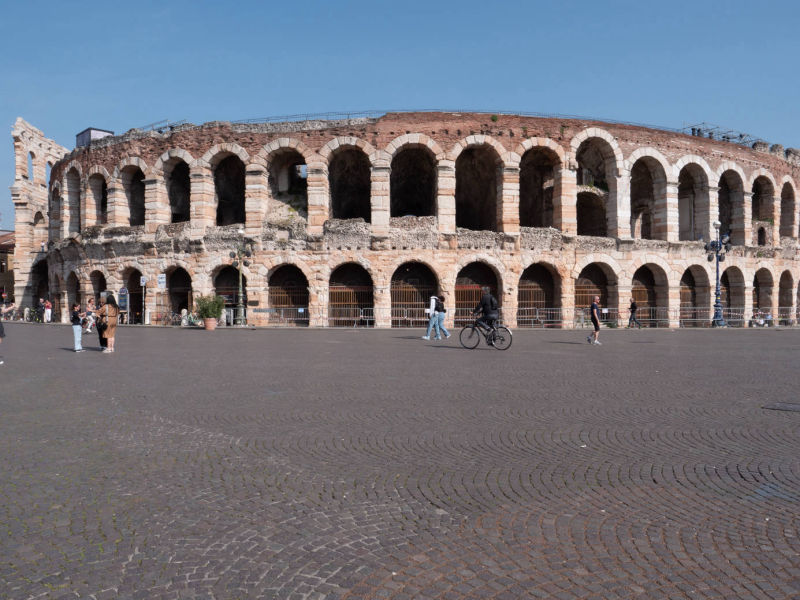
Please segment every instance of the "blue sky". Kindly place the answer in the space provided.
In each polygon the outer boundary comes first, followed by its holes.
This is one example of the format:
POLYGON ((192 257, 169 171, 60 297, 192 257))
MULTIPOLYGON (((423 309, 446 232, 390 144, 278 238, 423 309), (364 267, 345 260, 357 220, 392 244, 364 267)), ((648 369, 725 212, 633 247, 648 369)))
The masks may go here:
POLYGON ((119 132, 164 119, 189 121, 232 120, 298 113, 378 109, 456 108, 573 114, 675 127, 706 121, 759 136, 771 142, 800 148, 800 2, 781 1, 569 2, 530 0, 517 2, 379 1, 234 2, 27 2, 0 0, 0 122, 5 142, 0 143, 0 228, 13 228, 13 207, 8 189, 13 180, 13 155, 10 128, 19 115, 68 148, 74 147, 74 135, 90 125, 119 132))

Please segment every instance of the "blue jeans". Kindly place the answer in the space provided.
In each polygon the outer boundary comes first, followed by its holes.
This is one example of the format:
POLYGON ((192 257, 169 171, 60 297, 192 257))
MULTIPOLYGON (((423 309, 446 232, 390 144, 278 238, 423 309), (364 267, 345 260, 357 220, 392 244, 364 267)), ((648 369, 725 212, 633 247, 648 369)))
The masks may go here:
POLYGON ((81 325, 72 325, 74 340, 74 351, 82 350, 82 329, 81 325))
POLYGON ((437 313, 433 313, 430 317, 426 333, 426 337, 430 337, 431 332, 435 327, 436 333, 436 337, 439 338, 440 336, 439 328, 439 324, 437 316, 437 313))
POLYGON ((445 337, 449 337, 449 331, 445 327, 444 323, 445 317, 445 313, 436 313, 437 321, 437 327, 445 337))

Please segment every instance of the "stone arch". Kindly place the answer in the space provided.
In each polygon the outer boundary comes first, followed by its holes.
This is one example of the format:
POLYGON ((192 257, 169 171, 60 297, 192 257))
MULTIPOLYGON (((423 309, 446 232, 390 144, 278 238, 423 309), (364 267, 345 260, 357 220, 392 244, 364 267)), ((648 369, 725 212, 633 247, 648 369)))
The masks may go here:
POLYGON ((88 170, 86 177, 85 188, 87 191, 87 215, 91 212, 93 215, 93 225, 102 225, 107 223, 108 219, 108 185, 111 180, 111 177, 105 168, 96 164, 88 170))
POLYGON ((456 326, 467 324, 472 320, 472 312, 481 299, 483 287, 488 287, 498 302, 498 306, 502 312, 503 300, 503 281, 502 276, 495 265, 482 260, 475 260, 460 267, 456 273, 454 289, 455 293, 453 303, 455 315, 454 322, 456 326))
POLYGON ((324 147, 325 153, 321 151, 320 155, 327 159, 331 217, 337 219, 346 219, 361 218, 367 223, 371 222, 371 164, 369 155, 365 149, 369 145, 356 138, 337 138, 332 141, 343 140, 355 140, 362 144, 350 143, 346 144, 341 142, 334 147, 329 144, 324 147))
POLYGON ((211 271, 210 276, 214 293, 224 298, 225 314, 226 324, 231 325, 237 322, 246 315, 238 315, 236 312, 240 303, 246 307, 248 295, 248 274, 245 268, 241 270, 241 298, 239 292, 239 282, 240 270, 230 264, 223 263, 218 265, 211 271))
POLYGON ((129 226, 144 226, 145 218, 145 192, 144 181, 147 177, 149 169, 145 161, 138 157, 129 156, 120 161, 114 171, 114 179, 120 180, 126 197, 129 215, 129 226))
POLYGON ((245 207, 246 173, 246 167, 247 161, 243 161, 240 153, 222 150, 209 159, 212 166, 214 186, 216 211, 215 224, 221 226, 245 223, 246 215, 245 207))
POLYGON ((673 175, 679 174, 682 169, 689 165, 694 164, 698 166, 703 172, 706 181, 711 181, 715 176, 715 171, 710 166, 704 158, 698 155, 691 154, 682 156, 673 164, 672 169, 673 175))
POLYGON ((142 324, 144 321, 145 308, 144 303, 144 291, 140 283, 143 273, 140 269, 140 265, 126 265, 119 269, 121 285, 128 290, 128 324, 142 324))
POLYGON ((646 158, 649 165, 653 165, 657 163, 665 180, 674 181, 676 172, 673 167, 660 151, 650 146, 638 148, 632 152, 624 163, 624 167, 626 171, 630 171, 639 160, 646 158))
POLYGON ((466 150, 473 147, 488 146, 494 149, 499 159, 502 167, 515 161, 509 155, 508 151, 500 142, 491 136, 482 134, 475 134, 466 137, 456 142, 447 155, 448 160, 456 162, 461 154, 466 150))
POLYGON ((520 160, 530 150, 536 148, 546 148, 552 151, 557 157, 560 165, 566 165, 568 161, 566 153, 562 146, 553 140, 541 137, 535 137, 526 139, 517 146, 513 154, 520 160))
POLYGON ((437 157, 434 151, 426 145, 417 143, 408 142, 395 149, 391 155, 389 183, 390 201, 390 217, 400 217, 408 215, 419 217, 436 215, 437 180, 437 157))
POLYGON ((325 163, 329 163, 331 155, 340 148, 351 147, 360 149, 369 159, 376 155, 376 150, 371 144, 359 138, 352 136, 339 136, 327 142, 317 153, 325 163))
POLYGON ((580 146, 594 138, 601 140, 607 145, 604 147, 604 157, 612 161, 612 166, 613 170, 609 170, 609 175, 613 177, 618 175, 623 171, 624 165, 623 154, 614 136, 608 132, 600 128, 594 127, 590 127, 576 134, 570 141, 571 154, 577 161, 580 146), (606 153, 610 150, 610 154, 606 153))
POLYGON ((293 150, 299 153, 304 159, 307 164, 312 164, 319 161, 319 157, 317 153, 300 140, 296 138, 284 137, 278 138, 263 146, 253 160, 254 163, 261 164, 265 169, 269 168, 272 156, 277 152, 284 150, 293 150))
POLYGON ((561 301, 561 277, 557 269, 553 265, 543 262, 536 262, 526 267, 520 276, 517 295, 517 327, 560 327, 562 322, 560 311, 561 301))
POLYGON ((786 269, 781 274, 779 282, 778 301, 778 317, 780 325, 791 325, 793 320, 794 308, 794 278, 790 270, 786 269))
POLYGON ((668 311, 669 307, 669 280, 667 275, 670 271, 652 261, 648 261, 635 270, 631 278, 631 296, 636 302, 638 307, 637 314, 638 319, 646 326, 655 327, 668 325, 669 321, 668 311))
POLYGON ((674 169, 677 174, 678 186, 678 240, 683 241, 694 241, 710 235, 710 225, 709 221, 710 207, 709 170, 701 162, 694 160, 688 160, 692 157, 684 157, 675 165, 674 169))
POLYGON ((589 261, 578 271, 578 264, 574 270, 578 272, 574 276, 574 304, 576 312, 583 311, 585 319, 589 319, 589 307, 593 301, 594 296, 600 296, 601 308, 606 308, 609 312, 601 314, 602 320, 617 321, 619 296, 618 290, 619 282, 618 273, 611 264, 603 261, 589 261))
POLYGON ((299 266, 293 263, 282 263, 271 268, 267 279, 268 305, 271 311, 268 315, 270 324, 281 324, 299 326, 308 326, 309 322, 308 310, 310 289, 308 277, 299 266))
POLYGON ((772 309, 772 298, 775 279, 770 269, 765 266, 760 266, 756 271, 753 277, 752 298, 754 316, 757 311, 764 314, 771 313, 772 309))
POLYGON ((751 179, 748 186, 752 193, 752 207, 751 214, 754 221, 774 221, 774 206, 775 194, 778 187, 771 173, 762 168, 751 173, 751 179))
POLYGON ((80 279, 76 271, 71 270, 66 278, 67 305, 66 310, 71 313, 73 304, 76 303, 80 304, 82 300, 81 296, 80 279))
POLYGON ((744 317, 743 313, 745 306, 745 280, 744 275, 741 269, 735 265, 731 265, 722 272, 720 279, 721 300, 726 321, 732 321, 731 315, 735 314, 733 321, 742 321, 744 317))
POLYGON ((191 311, 193 304, 193 291, 192 276, 183 266, 173 265, 164 270, 167 280, 167 293, 169 300, 169 309, 174 313, 180 314, 183 310, 191 311))
POLYGON ((308 175, 309 165, 319 161, 319 156, 299 140, 292 138, 279 138, 262 148, 254 160, 254 164, 262 165, 267 175, 269 192, 271 197, 281 203, 290 211, 296 211, 303 219, 308 217, 308 175))
POLYGON ((149 168, 146 162, 139 157, 133 156, 127 156, 120 161, 114 168, 113 177, 115 179, 120 179, 124 170, 128 167, 138 167, 146 177, 149 172, 149 168))
POLYGON ((629 160, 630 188, 631 238, 667 240, 667 225, 666 187, 668 174, 671 174, 671 168, 665 159, 656 150, 649 148, 641 148, 634 152, 629 160))
POLYGON ((560 155, 553 147, 561 148, 556 144, 526 144, 529 140, 525 140, 519 147, 524 150, 519 161, 519 218, 520 226, 529 227, 553 227, 553 199, 557 171, 563 164, 563 149, 560 155))
POLYGON ((781 180, 781 189, 780 196, 781 200, 780 209, 780 226, 779 235, 783 237, 797 238, 797 218, 798 210, 796 198, 796 187, 791 177, 787 175, 781 180))
MULTIPOLYGON (((498 145, 484 144, 468 144, 457 153, 455 160, 455 173, 456 177, 455 196, 456 226, 464 229, 498 231, 500 224, 500 210, 502 202, 503 170, 504 160, 497 150, 498 145)), ((466 140, 488 138, 488 136, 469 136, 466 140)))
POLYGON ((64 184, 66 193, 67 207, 69 218, 67 225, 67 236, 78 235, 82 229, 81 210, 81 176, 80 169, 72 165, 66 172, 64 178, 64 184))
POLYGON ((742 170, 735 163, 725 162, 718 171, 718 219, 721 223, 720 233, 724 234, 729 233, 731 238, 731 243, 739 245, 745 245, 744 200, 744 186, 745 179, 742 170))
POLYGON ((164 169, 166 164, 176 159, 184 162, 191 167, 195 162, 195 158, 186 150, 182 148, 174 148, 166 151, 160 156, 154 164, 153 171, 162 175, 164 174, 164 169))
POLYGON ((429 307, 430 296, 440 294, 438 279, 434 270, 424 263, 419 261, 404 261, 393 270, 390 281, 390 292, 392 327, 424 327, 430 318, 424 311, 429 307))
POLYGON ((446 158, 446 153, 437 142, 425 134, 417 133, 411 133, 399 136, 391 141, 384 147, 383 151, 387 159, 391 160, 400 151, 408 147, 423 147, 428 149, 435 159, 437 163, 446 158))
POLYGON ((369 327, 374 326, 374 279, 368 270, 362 265, 356 262, 345 262, 332 269, 329 277, 328 296, 328 325, 334 327, 356 327, 360 326, 369 327))
POLYGON ((198 166, 210 169, 215 170, 219 163, 229 156, 233 155, 239 158, 245 166, 250 162, 250 156, 244 148, 235 143, 222 143, 212 146, 195 164, 198 166))
POLYGON ((709 276, 706 268, 697 264, 686 267, 679 282, 679 322, 681 327, 700 327, 707 326, 710 322, 711 289, 709 276))
POLYGON ((35 211, 31 224, 32 236, 32 249, 36 252, 44 251, 48 240, 48 223, 45 214, 41 211, 35 211))

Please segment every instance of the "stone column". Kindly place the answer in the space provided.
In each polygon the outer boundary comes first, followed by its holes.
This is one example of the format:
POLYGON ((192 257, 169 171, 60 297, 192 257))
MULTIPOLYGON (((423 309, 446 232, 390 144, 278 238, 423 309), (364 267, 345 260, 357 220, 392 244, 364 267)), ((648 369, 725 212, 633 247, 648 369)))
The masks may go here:
MULTIPOLYGON (((662 220, 664 228, 663 235, 656 235, 657 239, 665 239, 671 242, 675 242, 679 241, 679 214, 678 185, 678 181, 664 181, 665 191, 665 196, 663 199, 663 210, 657 211, 656 222, 662 220)), ((659 227, 656 227, 657 232, 659 227)))
POLYGON ((163 178, 159 177, 144 179, 145 223, 145 231, 153 234, 160 225, 169 224, 171 221, 171 215, 167 198, 167 192, 165 183, 163 178))
POLYGON ((566 329, 573 329, 576 325, 574 300, 575 290, 575 282, 570 273, 566 271, 561 279, 560 290, 560 302, 562 317, 562 327, 566 329))
POLYGON ((517 328, 518 290, 519 280, 514 281, 507 278, 513 277, 510 272, 506 274, 507 279, 503 283, 504 288, 501 303, 501 314, 503 324, 510 328, 517 328))
POLYGON ((328 171, 326 163, 317 163, 307 165, 307 188, 308 210, 308 225, 307 230, 309 235, 321 235, 323 232, 323 225, 329 218, 329 194, 328 171))
POLYGON ((446 160, 442 160, 438 162, 437 171, 437 211, 438 229, 440 233, 456 233, 456 227, 455 190, 456 186, 455 165, 454 161, 446 160))
POLYGON ((557 169, 554 172, 553 207, 553 227, 566 234, 577 235, 577 170, 570 167, 557 169))
POLYGON ((216 203, 214 182, 212 172, 204 167, 191 167, 190 172, 190 195, 191 201, 190 214, 193 232, 201 235, 206 228, 216 225, 216 203))
POLYGON ((518 166, 506 166, 498 170, 499 185, 498 204, 497 208, 498 230, 506 233, 515 234, 519 234, 520 228, 519 210, 520 176, 520 170, 518 166))
POLYGON ((680 328, 680 286, 678 282, 678 286, 668 285, 667 292, 669 313, 669 328, 680 328))
POLYGON ((328 284, 318 282, 315 284, 309 283, 309 327, 328 327, 328 284))
MULTIPOLYGON (((754 304, 753 303, 753 280, 752 278, 748 281, 745 274, 745 279, 743 283, 744 314, 743 316, 744 326, 747 327, 753 313, 754 304)), ((746 273, 745 269, 741 270, 746 273)))
POLYGON ((88 178, 85 184, 81 186, 81 194, 83 201, 81 206, 82 212, 81 221, 84 227, 90 227, 98 224, 97 213, 97 208, 94 195, 88 183, 88 178))
POLYGON ((766 241, 767 245, 776 246, 780 246, 780 228, 781 206, 780 199, 774 196, 765 200, 771 205, 772 209, 771 213, 773 217, 773 225, 771 229, 771 234, 766 241))
POLYGON ((715 238, 716 231, 712 224, 719 219, 719 187, 709 185, 707 189, 708 199, 708 209, 704 216, 704 222, 701 221, 699 231, 705 241, 707 242, 715 238))
POLYGON ((112 227, 118 227, 129 226, 130 222, 130 214, 126 196, 123 185, 121 180, 112 178, 108 185, 107 190, 108 225, 112 227))
POLYGON ((630 223, 631 212, 630 209, 630 174, 626 172, 615 177, 610 177, 608 181, 609 187, 609 195, 606 209, 607 213, 608 237, 623 238, 631 238, 630 223))
POLYGON ((739 245, 752 245, 752 194, 749 192, 743 192, 742 202, 738 203, 734 202, 732 209, 732 216, 733 228, 732 243, 739 245))
POLYGON ((390 228, 390 178, 391 170, 389 164, 383 160, 379 160, 371 169, 371 226, 372 234, 376 236, 388 236, 390 228))
POLYGON ((245 203, 245 232, 247 236, 256 237, 260 234, 265 216, 268 212, 269 208, 269 200, 267 174, 263 166, 255 164, 247 165, 246 172, 245 203))
POLYGON ((391 299, 390 286, 386 285, 376 285, 373 289, 374 315, 375 317, 375 327, 382 328, 391 328, 391 299))
POLYGON ((144 298, 144 307, 143 324, 154 324, 155 315, 158 313, 158 293, 166 294, 168 290, 157 290, 157 278, 153 274, 149 274, 142 268, 142 275, 148 277, 146 284, 143 288, 144 298))
MULTIPOLYGON (((618 320, 620 328, 626 326, 630 315, 629 310, 630 302, 632 298, 632 282, 628 281, 623 283, 619 283, 617 287, 618 297, 618 320)), ((637 318, 642 316, 637 314, 637 318)))

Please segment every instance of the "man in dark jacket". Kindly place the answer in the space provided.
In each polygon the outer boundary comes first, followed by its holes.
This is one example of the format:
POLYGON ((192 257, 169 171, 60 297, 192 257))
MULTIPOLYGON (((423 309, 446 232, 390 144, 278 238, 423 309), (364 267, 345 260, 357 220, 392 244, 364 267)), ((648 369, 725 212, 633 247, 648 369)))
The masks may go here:
POLYGON ((496 299, 491 293, 490 288, 485 286, 481 288, 482 296, 479 303, 473 311, 473 315, 483 315, 476 321, 488 329, 493 328, 495 321, 499 318, 498 303, 496 299))

